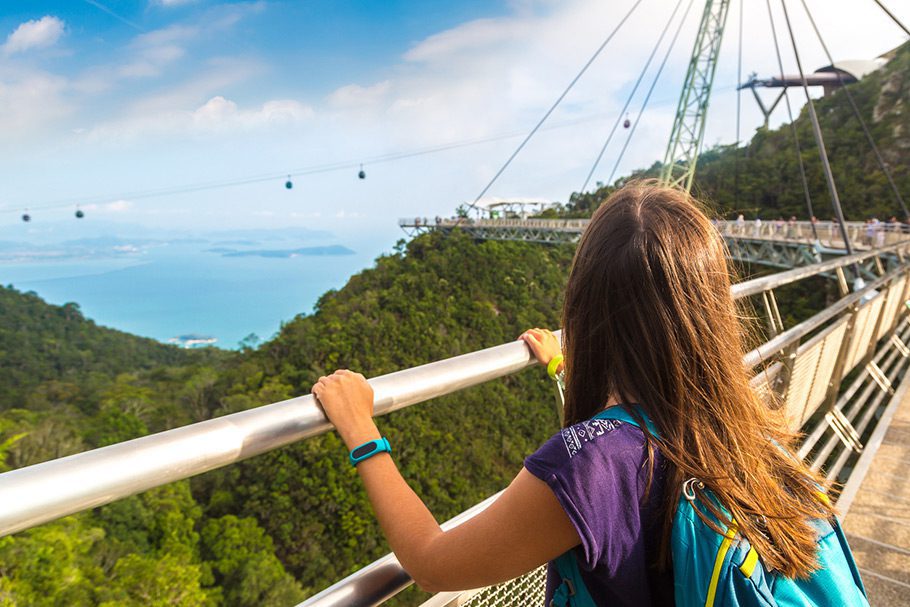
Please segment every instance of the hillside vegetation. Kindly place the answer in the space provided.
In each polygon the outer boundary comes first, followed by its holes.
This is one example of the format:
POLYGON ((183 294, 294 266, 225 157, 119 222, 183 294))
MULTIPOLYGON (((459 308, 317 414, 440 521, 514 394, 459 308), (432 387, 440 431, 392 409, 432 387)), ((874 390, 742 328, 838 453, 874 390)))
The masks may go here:
MULTIPOLYGON (((427 234, 377 261, 375 267, 354 276, 342 290, 323 295, 314 314, 290 320, 275 338, 257 350, 191 362, 120 373, 121 367, 93 371, 77 387, 50 376, 27 391, 27 409, 6 400, 0 422, 6 465, 21 466, 306 393, 319 375, 347 366, 373 376, 513 340, 528 326, 555 326, 571 250, 516 243, 475 243, 463 236, 448 238, 427 234)), ((191 480, 178 483, 0 540, 0 605, 137 605, 154 596, 160 605, 291 605, 388 551, 342 443, 333 432, 191 480)), ((520 468, 522 459, 558 428, 553 388, 540 368, 383 417, 380 427, 392 443, 401 469, 438 516, 448 518, 502 488, 520 468)), ((90 343, 106 333, 86 320, 74 318, 90 343)), ((37 305, 35 297, 10 292, 8 302, 37 305)), ((132 337, 114 335, 110 348, 114 356, 132 337)), ((35 313, 54 315, 59 310, 41 303, 35 313)))
MULTIPOLYGON (((344 366, 374 376, 513 340, 528 326, 556 326, 572 248, 501 242, 475 243, 460 233, 447 238, 430 234, 413 239, 319 300, 314 313, 290 319, 272 341, 240 352, 186 352, 98 326, 83 317, 76 305, 50 306, 33 295, 0 289, 0 464, 7 470, 307 393, 318 376, 344 366)), ((290 606, 388 551, 339 437, 332 433, 0 540, 0 606, 290 606)), ((503 487, 520 468, 523 458, 558 428, 552 385, 539 368, 385 416, 379 425, 393 445, 401 471, 438 517, 444 520, 503 487)), ((806 216, 789 129, 759 132, 745 147, 712 149, 701 157, 697 188, 725 213, 806 216)), ((886 187, 839 92, 817 103, 848 218, 897 214, 886 187)), ((903 190, 910 190, 910 116, 904 107, 910 96, 910 48, 905 46, 890 65, 852 88, 903 190)), ((805 113, 797 123, 818 215, 824 218, 828 204, 805 113)), ((588 215, 613 188, 607 187, 571 197, 564 213, 588 215)), ((413 590, 397 602, 414 605, 420 598, 413 590)), ((824 289, 816 289, 811 305, 818 306, 824 289)), ((634 176, 655 174, 657 165, 634 176)))
POLYGON ((115 375, 119 373, 151 369, 163 365, 181 365, 212 356, 212 352, 189 351, 162 344, 154 340, 99 326, 83 316, 77 303, 68 303, 62 306, 48 305, 33 293, 21 293, 11 287, 0 287, 0 360, 2 360, 3 378, 0 382, 0 407, 6 408, 23 403, 23 399, 37 386, 50 381, 68 384, 75 388, 91 374, 115 375))

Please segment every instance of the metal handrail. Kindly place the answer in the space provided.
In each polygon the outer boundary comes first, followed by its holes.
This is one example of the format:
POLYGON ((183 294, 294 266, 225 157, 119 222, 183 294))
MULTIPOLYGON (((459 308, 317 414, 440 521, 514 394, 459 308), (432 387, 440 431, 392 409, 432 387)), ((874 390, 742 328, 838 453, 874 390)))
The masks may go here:
MULTIPOLYGON (((459 218, 445 217, 438 217, 431 219, 423 217, 401 218, 398 221, 399 226, 418 227, 426 227, 441 226, 446 227, 467 225, 484 226, 529 226, 551 228, 584 227, 590 222, 590 218, 555 219, 532 217, 487 217, 477 218, 463 217, 459 218)), ((803 235, 811 234, 813 225, 817 231, 831 233, 839 224, 828 221, 813 222, 804 220, 780 223, 768 219, 756 226, 753 219, 740 224, 735 220, 715 219, 714 223, 719 229, 741 235, 748 236, 757 233, 769 236, 790 231, 803 235)), ((905 224, 880 222, 876 224, 870 224, 860 221, 846 221, 845 226, 855 235, 868 232, 900 233, 907 234, 909 230, 905 224)))
POLYGON ((901 274, 906 272, 909 268, 905 265, 871 282, 864 287, 840 299, 811 317, 780 333, 746 354, 743 359, 744 366, 751 369, 797 342, 829 321, 862 301, 875 291, 901 274))
MULTIPOLYGON (((298 607, 337 607, 341 605, 378 605, 405 589, 412 583, 412 579, 403 568, 394 553, 390 553, 345 578, 299 604, 298 607)), ((441 528, 447 531, 472 518, 487 508, 501 495, 500 491, 442 524, 441 528)))
MULTIPOLYGON (((96 507, 159 486, 227 465, 330 430, 332 426, 312 396, 306 395, 283 401, 15 470, 0 474, 0 537, 84 510, 96 507)), ((375 395, 374 411, 377 416, 516 372, 535 363, 526 345, 517 341, 369 379, 375 395)))
MULTIPOLYGON (((0 537, 84 510, 100 506, 154 487, 191 477, 327 431, 333 428, 311 395, 306 395, 275 403, 0 474, 0 537)), ((514 342, 370 379, 375 394, 375 415, 380 415, 519 371, 535 362, 524 343, 514 342)), ((823 273, 907 246, 903 243, 744 282, 731 287, 736 300, 811 276, 823 273)))
POLYGON ((885 254, 910 253, 910 241, 905 241, 880 248, 837 258, 827 261, 752 279, 738 283, 732 286, 731 293, 735 299, 739 299, 783 286, 815 275, 828 273, 839 268, 847 267, 885 254))

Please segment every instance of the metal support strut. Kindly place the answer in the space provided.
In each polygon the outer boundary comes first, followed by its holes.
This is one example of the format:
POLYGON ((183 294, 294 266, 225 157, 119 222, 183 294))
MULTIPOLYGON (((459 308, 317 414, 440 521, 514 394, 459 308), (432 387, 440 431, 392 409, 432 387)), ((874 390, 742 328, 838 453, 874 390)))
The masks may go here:
POLYGON ((731 0, 707 0, 684 82, 668 147, 665 155, 661 181, 670 186, 690 190, 694 176, 701 145, 704 135, 708 105, 729 6, 731 0))

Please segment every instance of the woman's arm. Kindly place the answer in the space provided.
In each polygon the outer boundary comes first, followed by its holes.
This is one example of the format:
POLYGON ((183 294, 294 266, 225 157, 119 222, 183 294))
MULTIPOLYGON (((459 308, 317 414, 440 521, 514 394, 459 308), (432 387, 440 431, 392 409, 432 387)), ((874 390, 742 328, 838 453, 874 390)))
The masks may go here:
MULTIPOLYGON (((376 515, 392 549, 405 569, 425 591, 455 590, 481 587, 514 578, 556 557, 580 543, 580 538, 555 496, 546 484, 523 469, 500 497, 486 510, 452 530, 444 532, 421 500, 406 483, 389 455, 382 453, 360 462, 357 467, 376 515)), ((312 390, 349 449, 381 436, 372 419, 373 399, 372 389, 361 375, 341 369, 330 376, 321 378, 312 390)))

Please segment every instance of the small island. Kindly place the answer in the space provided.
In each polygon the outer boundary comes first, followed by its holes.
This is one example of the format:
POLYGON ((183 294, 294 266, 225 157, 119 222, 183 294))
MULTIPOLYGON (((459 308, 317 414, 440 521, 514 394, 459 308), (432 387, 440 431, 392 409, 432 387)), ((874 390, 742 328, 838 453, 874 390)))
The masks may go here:
POLYGON ((215 344, 218 340, 214 337, 194 334, 175 336, 167 340, 168 343, 179 345, 184 348, 187 349, 211 345, 215 344))
POLYGON ((332 245, 330 246, 323 246, 299 248, 295 249, 270 249, 240 250, 223 247, 217 247, 205 250, 206 252, 217 253, 224 257, 248 257, 252 256, 270 258, 292 258, 306 256, 335 256, 352 255, 356 252, 341 245, 332 245))

